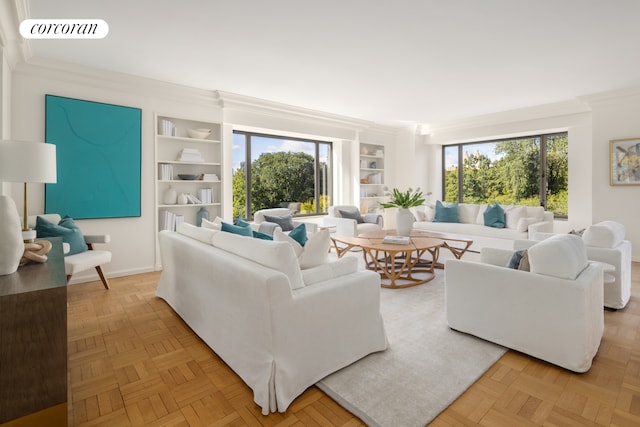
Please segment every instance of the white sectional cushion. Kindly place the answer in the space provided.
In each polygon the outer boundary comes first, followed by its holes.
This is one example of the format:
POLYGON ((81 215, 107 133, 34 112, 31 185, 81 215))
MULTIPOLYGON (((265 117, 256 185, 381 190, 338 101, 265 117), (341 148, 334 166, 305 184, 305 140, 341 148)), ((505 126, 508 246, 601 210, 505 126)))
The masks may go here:
POLYGON ((568 234, 560 234, 548 238, 531 246, 528 251, 530 270, 533 273, 564 279, 575 280, 580 273, 586 268, 588 264, 586 248, 581 238, 577 236, 568 234))
POLYGON ((538 221, 542 221, 544 218, 544 207, 540 206, 526 206, 526 217, 535 217, 538 221))
POLYGON ((517 231, 522 232, 527 232, 528 230, 529 225, 539 222, 539 219, 535 217, 523 217, 518 220, 517 226, 515 227, 517 231))
POLYGON ((475 223, 479 225, 483 225, 484 227, 485 222, 484 218, 484 214, 488 206, 489 205, 483 204, 485 205, 479 205, 475 223))
POLYGON ((270 268, 277 270, 285 274, 289 279, 290 285, 292 290, 304 287, 304 284, 298 261, 291 245, 285 242, 265 240, 224 232, 214 234, 212 241, 213 246, 221 249, 270 268))
POLYGON ((625 239, 626 230, 623 224, 613 221, 602 221, 587 228, 584 232, 582 236, 585 245, 594 247, 611 248, 618 246, 625 239))
POLYGON ((478 212, 480 205, 476 204, 460 203, 458 206, 459 223, 468 223, 472 224, 476 223, 478 212))
POLYGON ((200 227, 187 223, 181 223, 175 228, 178 233, 197 240, 208 244, 212 244, 213 235, 219 231, 208 228, 200 227))
POLYGON ((506 223, 505 225, 507 228, 516 229, 518 228, 518 223, 520 219, 526 217, 526 208, 523 206, 515 206, 509 209, 505 209, 505 215, 506 223))
POLYGON ((346 256, 334 262, 324 264, 311 268, 302 271, 304 281, 306 286, 313 284, 330 280, 338 277, 357 272, 358 270, 358 259, 354 256, 346 256))
POLYGON ((432 221, 435 215, 435 211, 434 207, 425 205, 415 207, 411 208, 417 221, 432 221))

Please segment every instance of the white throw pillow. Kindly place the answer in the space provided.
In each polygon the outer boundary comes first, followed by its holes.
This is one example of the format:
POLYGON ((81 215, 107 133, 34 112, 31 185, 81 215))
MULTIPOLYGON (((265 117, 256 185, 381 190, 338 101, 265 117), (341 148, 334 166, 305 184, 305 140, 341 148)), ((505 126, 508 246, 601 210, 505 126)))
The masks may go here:
POLYGON ((486 205, 479 205, 479 207, 476 219, 476 224, 483 225, 485 225, 484 214, 488 206, 488 205, 484 204, 486 205))
POLYGON ((612 221, 602 221, 587 228, 582 235, 585 245, 595 247, 612 248, 617 246, 624 240, 626 232, 625 226, 620 223, 612 221))
POLYGON ((218 232, 217 230, 200 227, 187 223, 181 223, 175 228, 178 233, 208 244, 212 244, 212 239, 214 234, 218 232))
POLYGON ((217 231, 221 231, 222 223, 223 219, 217 216, 214 220, 215 221, 210 221, 204 218, 202 219, 201 226, 203 228, 212 229, 217 231))
POLYGON ((287 242, 293 249, 297 257, 301 269, 306 269, 318 266, 327 262, 330 243, 329 230, 325 229, 319 231, 309 237, 304 246, 302 246, 296 241, 280 230, 276 229, 273 236, 274 241, 280 241, 287 242))
POLYGON ((527 232, 528 230, 529 225, 539 222, 540 222, 538 218, 534 217, 523 217, 518 220, 518 222, 516 228, 517 232, 527 232))
POLYGON ((526 206, 526 217, 535 217, 539 221, 543 221, 544 217, 544 207, 540 206, 526 206))
POLYGON ((459 223, 465 223, 472 224, 476 223, 477 219, 478 212, 481 206, 477 204, 461 203, 458 206, 459 223))
POLYGON ((287 243, 258 239, 226 232, 215 233, 212 239, 212 245, 236 255, 267 267, 274 269, 283 273, 289 278, 291 289, 293 290, 304 287, 304 284, 297 258, 291 246, 287 243))
POLYGON ((573 280, 586 268, 588 264, 586 248, 581 238, 575 235, 565 234, 555 235, 533 245, 528 250, 530 269, 532 273, 540 274, 564 279, 573 280))
POLYGON ((526 217, 526 208, 523 206, 514 206, 509 209, 505 209, 506 228, 515 229, 517 228, 520 219, 526 217))

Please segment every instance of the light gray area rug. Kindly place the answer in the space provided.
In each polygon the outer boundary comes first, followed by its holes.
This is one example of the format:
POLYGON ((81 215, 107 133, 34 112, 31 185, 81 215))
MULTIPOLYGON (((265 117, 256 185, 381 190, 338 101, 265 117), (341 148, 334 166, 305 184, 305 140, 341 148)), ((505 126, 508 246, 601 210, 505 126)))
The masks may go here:
POLYGON ((390 345, 386 351, 372 354, 322 380, 316 385, 343 406, 370 426, 425 426, 467 389, 506 352, 505 348, 453 330, 447 326, 444 299, 444 272, 438 269, 436 278, 432 281, 416 287, 401 289, 381 289, 381 310, 390 345))

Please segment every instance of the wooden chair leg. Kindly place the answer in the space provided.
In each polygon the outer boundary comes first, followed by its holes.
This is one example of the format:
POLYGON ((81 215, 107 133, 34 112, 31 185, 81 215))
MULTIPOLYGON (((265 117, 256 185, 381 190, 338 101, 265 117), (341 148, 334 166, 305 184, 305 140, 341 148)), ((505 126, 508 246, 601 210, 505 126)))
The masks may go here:
POLYGON ((101 266, 96 266, 95 268, 98 273, 103 284, 106 290, 110 289, 109 286, 107 279, 103 271, 101 266))

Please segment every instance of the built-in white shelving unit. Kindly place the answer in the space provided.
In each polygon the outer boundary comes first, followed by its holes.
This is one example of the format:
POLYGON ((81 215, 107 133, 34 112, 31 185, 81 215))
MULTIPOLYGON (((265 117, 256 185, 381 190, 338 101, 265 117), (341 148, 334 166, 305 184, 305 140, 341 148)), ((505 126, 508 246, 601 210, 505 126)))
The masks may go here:
POLYGON ((362 213, 380 212, 381 210, 379 203, 386 198, 385 194, 385 147, 381 145, 364 143, 360 143, 359 164, 360 200, 360 209, 362 213))
POLYGON ((176 223, 182 221, 197 224, 198 212, 202 208, 208 211, 211 221, 217 216, 222 216, 222 138, 222 124, 162 115, 155 115, 156 131, 155 135, 156 167, 155 193, 156 205, 156 230, 173 229, 176 223), (196 136, 189 134, 189 130, 208 129, 211 133, 196 136), (169 196, 175 191, 175 198, 169 196), (187 198, 185 202, 182 193, 187 198))

